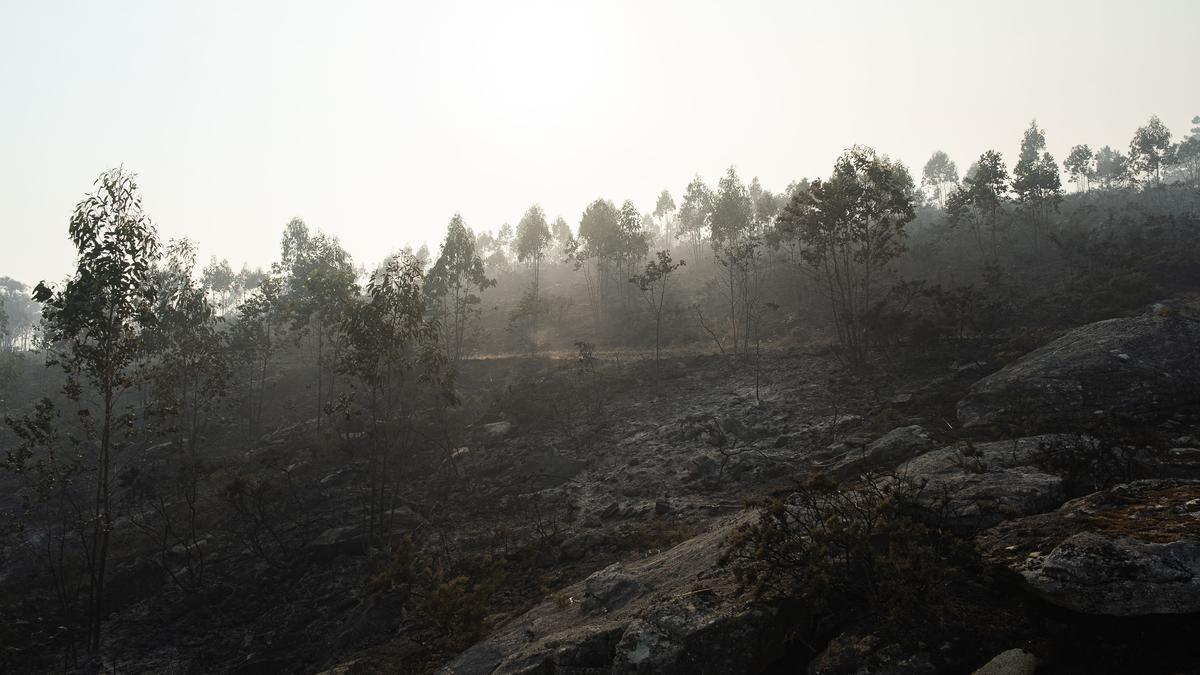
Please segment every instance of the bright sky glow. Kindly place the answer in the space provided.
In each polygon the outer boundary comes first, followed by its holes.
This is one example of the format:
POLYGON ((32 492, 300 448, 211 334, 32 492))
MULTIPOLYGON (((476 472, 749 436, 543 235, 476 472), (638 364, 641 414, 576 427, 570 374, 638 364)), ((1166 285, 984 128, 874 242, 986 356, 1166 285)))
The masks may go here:
POLYGON ((516 221, 533 201, 575 225, 585 204, 595 198, 632 199, 645 211, 664 187, 677 197, 695 172, 712 181, 730 164, 776 191, 799 177, 825 176, 838 152, 854 143, 869 144, 908 163, 917 172, 934 149, 944 149, 964 170, 981 151, 995 146, 1012 165, 1023 129, 1036 116, 1058 160, 1076 142, 1125 148, 1135 128, 1156 112, 1178 137, 1199 112, 1200 3, 1193 0, 1040 2, 572 2, 80 2, 0 0, 0 273, 32 283, 66 275, 73 259, 65 228, 72 208, 102 170, 122 163, 140 174, 147 210, 165 238, 188 236, 198 241, 202 252, 257 266, 274 261, 282 227, 293 215, 339 237, 358 262, 369 265, 406 243, 436 245, 455 210, 477 231, 516 221))

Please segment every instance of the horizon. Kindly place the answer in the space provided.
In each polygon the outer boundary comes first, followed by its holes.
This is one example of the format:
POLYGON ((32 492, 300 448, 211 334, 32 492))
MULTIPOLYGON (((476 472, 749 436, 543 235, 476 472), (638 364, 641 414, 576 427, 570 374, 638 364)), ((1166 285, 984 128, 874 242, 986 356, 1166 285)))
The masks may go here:
POLYGON ((164 240, 185 237, 197 242, 201 266, 211 257, 265 269, 277 257, 280 234, 292 216, 339 238, 358 265, 369 266, 406 244, 436 249, 455 212, 476 232, 514 223, 533 202, 577 228, 581 210, 594 199, 632 200, 644 213, 664 188, 677 199, 695 173, 711 184, 730 165, 777 193, 795 179, 825 177, 842 148, 865 144, 906 163, 919 182, 922 164, 936 149, 946 151, 962 173, 984 150, 997 149, 1012 168, 1022 132, 1034 118, 1046 132, 1048 149, 1060 164, 1075 143, 1125 150, 1133 131, 1157 113, 1178 140, 1200 108, 1183 85, 1197 51, 1189 32, 1200 17, 1200 4, 1164 0, 1147 9, 1119 3, 1020 3, 999 9, 870 3, 873 11, 762 2, 736 9, 680 3, 498 6, 470 3, 406 9, 360 2, 349 9, 275 4, 244 8, 228 2, 195 9, 126 2, 118 11, 80 4, 8 7, 0 36, 0 84, 16 103, 0 110, 0 223, 22 243, 0 250, 0 274, 31 284, 68 275, 75 256, 65 232, 71 210, 102 171, 120 164, 138 174, 147 210, 164 240), (112 76, 92 66, 108 62, 112 76))

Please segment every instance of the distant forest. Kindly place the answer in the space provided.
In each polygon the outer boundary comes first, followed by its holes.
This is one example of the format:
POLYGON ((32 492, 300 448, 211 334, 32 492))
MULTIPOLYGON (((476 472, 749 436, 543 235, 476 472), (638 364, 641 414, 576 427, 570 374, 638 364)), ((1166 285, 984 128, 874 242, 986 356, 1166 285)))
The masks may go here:
MULTIPOLYGON (((336 237, 295 218, 283 227, 278 260, 265 269, 235 268, 226 259, 200 263, 192 240, 160 241, 150 214, 144 212, 135 174, 120 168, 103 172, 65 226, 79 257, 69 278, 30 284, 0 277, 0 413, 5 417, 3 466, 22 482, 21 498, 4 501, 3 529, 14 533, 35 517, 45 527, 46 560, 62 608, 82 607, 81 646, 99 651, 112 523, 124 512, 115 495, 136 493, 136 475, 110 476, 115 452, 154 439, 171 441, 183 457, 170 500, 148 493, 127 518, 187 560, 169 571, 181 589, 200 585, 206 574, 195 523, 187 522, 207 441, 221 432, 253 440, 290 423, 309 423, 345 437, 366 434, 371 478, 364 497, 371 536, 383 531, 398 474, 391 466, 416 439, 414 419, 447 420, 466 395, 457 382, 464 361, 516 355, 590 364, 597 358, 640 359, 656 382, 662 354, 685 350, 724 354, 756 369, 762 350, 802 343, 830 348, 853 373, 887 362, 972 362, 979 354, 1023 353, 1072 325, 1127 313, 1200 286, 1200 116, 1179 140, 1156 116, 1135 132, 1126 151, 1077 145, 1061 160, 1046 152, 1046 132, 1032 122, 1011 154, 991 149, 970 160, 935 151, 918 174, 876 149, 855 145, 838 157, 827 177, 801 178, 775 192, 731 167, 712 184, 696 175, 680 193, 663 190, 653 205, 598 198, 573 220, 548 214, 535 203, 512 224, 477 230, 453 214, 438 251, 407 248, 380 261, 353 261, 336 237), (271 399, 286 368, 295 407, 271 399)), ((227 501, 253 523, 254 493, 231 483, 227 501)), ((269 547, 270 532, 247 532, 246 547, 269 547)))

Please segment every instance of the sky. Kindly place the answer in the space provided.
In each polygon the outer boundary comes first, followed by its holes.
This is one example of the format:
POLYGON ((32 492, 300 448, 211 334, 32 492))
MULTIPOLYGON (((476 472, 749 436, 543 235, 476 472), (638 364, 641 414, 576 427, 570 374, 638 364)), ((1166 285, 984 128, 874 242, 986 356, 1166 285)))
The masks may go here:
POLYGON ((800 177, 826 176, 838 154, 853 144, 868 144, 919 171, 933 150, 945 150, 963 172, 982 151, 995 147, 1012 165, 1023 131, 1034 117, 1046 131, 1049 150, 1061 161, 1074 143, 1125 148, 1135 129, 1156 113, 1179 138, 1199 111, 1200 3, 1193 0, 1109 0, 982 3, 918 1, 630 1, 244 2, 0 0, 0 274, 29 282, 60 279, 72 269, 74 253, 66 232, 71 211, 103 170, 120 164, 138 174, 145 207, 164 239, 190 237, 202 254, 263 267, 277 258, 281 230, 293 216, 338 237, 358 263, 369 267, 405 244, 436 246, 455 211, 476 231, 516 222, 533 202, 575 226, 585 205, 596 198, 631 199, 645 212, 664 187, 677 197, 696 173, 712 183, 730 165, 776 192, 800 177))

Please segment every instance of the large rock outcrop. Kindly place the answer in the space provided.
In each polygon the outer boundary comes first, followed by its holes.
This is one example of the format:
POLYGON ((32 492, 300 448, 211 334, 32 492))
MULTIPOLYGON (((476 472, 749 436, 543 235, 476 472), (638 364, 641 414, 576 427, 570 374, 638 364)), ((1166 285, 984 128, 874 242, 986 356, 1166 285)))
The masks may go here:
POLYGON ((923 486, 918 499, 933 510, 943 514, 955 529, 969 532, 988 528, 1006 519, 1046 512, 1059 506, 1066 498, 1061 477, 1048 473, 1036 465, 1044 449, 1063 440, 1059 435, 1045 435, 1005 441, 947 446, 918 456, 900 465, 897 472, 923 486))
POLYGON ((1135 317, 1106 320, 1077 328, 976 383, 958 404, 957 416, 966 427, 1021 426, 1023 430, 1063 430, 1112 414, 1151 420, 1200 403, 1200 321, 1167 310, 1135 317))
POLYGON ((443 669, 443 675, 494 675, 524 673, 718 673, 762 669, 777 657, 786 625, 776 619, 773 608, 738 597, 729 574, 713 568, 722 545, 733 529, 751 515, 745 512, 706 532, 655 556, 602 569, 581 582, 564 588, 552 598, 504 625, 485 640, 468 649, 443 669))
POLYGON ((1054 604, 1082 613, 1123 616, 1200 613, 1200 481, 1167 479, 1138 481, 1069 501, 1055 511, 1003 523, 980 535, 977 540, 985 557, 1020 574, 1033 592, 1054 604))

